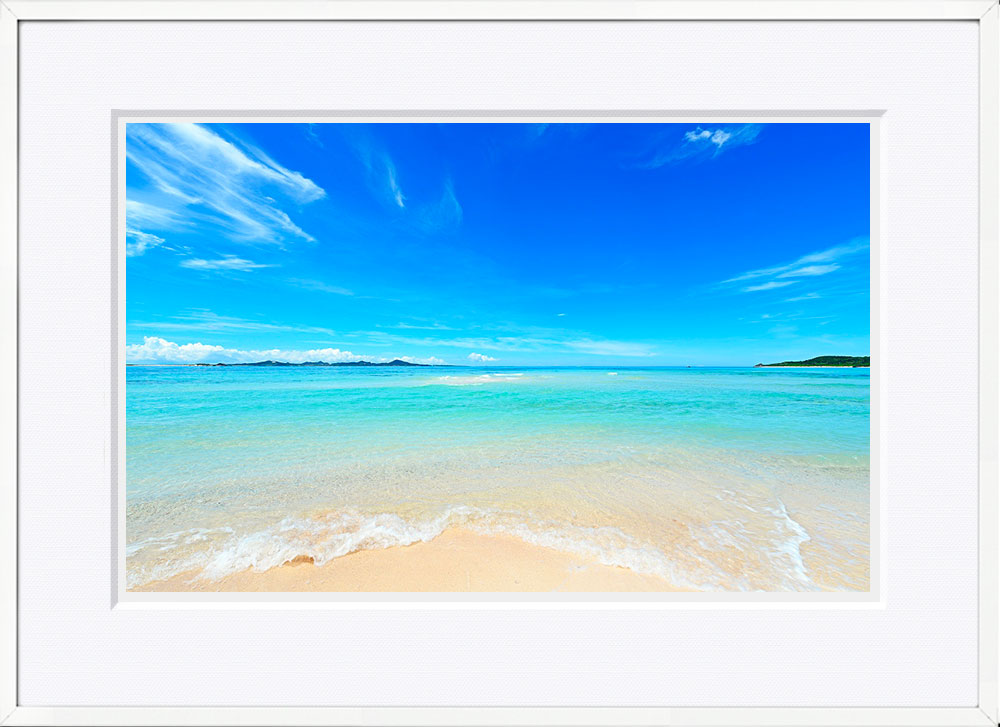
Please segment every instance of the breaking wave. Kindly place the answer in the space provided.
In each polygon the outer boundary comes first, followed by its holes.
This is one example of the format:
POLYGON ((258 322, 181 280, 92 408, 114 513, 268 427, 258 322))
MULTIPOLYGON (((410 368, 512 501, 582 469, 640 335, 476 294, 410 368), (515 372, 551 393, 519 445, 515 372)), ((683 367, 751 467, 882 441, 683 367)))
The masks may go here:
POLYGON ((640 574, 663 578, 676 586, 703 591, 752 590, 816 590, 808 574, 798 547, 810 537, 779 502, 768 514, 774 518, 762 544, 761 534, 750 535, 738 521, 716 522, 706 526, 688 527, 689 532, 671 542, 671 553, 611 526, 592 527, 552 521, 538 521, 520 514, 463 506, 450 507, 431 517, 410 520, 394 513, 365 514, 356 512, 336 512, 317 517, 286 518, 269 527, 247 533, 236 533, 232 528, 192 529, 140 541, 127 546, 129 588, 187 573, 194 578, 215 580, 246 570, 265 571, 294 561, 308 560, 320 566, 342 556, 361 550, 377 550, 433 540, 449 528, 461 527, 483 535, 503 535, 517 538, 527 543, 571 554, 602 565, 621 567, 640 574), (754 567, 748 572, 746 562, 732 554, 752 555, 754 567))

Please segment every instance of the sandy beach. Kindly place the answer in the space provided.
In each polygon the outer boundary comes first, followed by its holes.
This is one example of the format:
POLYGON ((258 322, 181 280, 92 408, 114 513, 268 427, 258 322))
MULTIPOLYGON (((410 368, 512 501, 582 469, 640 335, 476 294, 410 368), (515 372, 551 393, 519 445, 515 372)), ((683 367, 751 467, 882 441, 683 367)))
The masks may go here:
POLYGON ((514 537, 478 534, 461 528, 452 528, 430 541, 378 550, 361 550, 335 559, 321 566, 304 559, 264 571, 246 570, 215 581, 197 578, 197 572, 183 573, 165 580, 151 582, 132 590, 140 591, 223 592, 632 592, 685 591, 660 578, 639 574, 624 568, 603 565, 552 549, 526 543, 514 537))

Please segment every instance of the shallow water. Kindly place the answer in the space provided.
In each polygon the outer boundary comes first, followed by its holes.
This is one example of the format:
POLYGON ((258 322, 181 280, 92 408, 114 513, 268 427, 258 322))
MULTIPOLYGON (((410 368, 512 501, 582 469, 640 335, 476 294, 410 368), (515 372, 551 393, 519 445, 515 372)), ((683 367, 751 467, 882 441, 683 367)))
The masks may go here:
POLYGON ((680 586, 708 590, 869 590, 869 375, 866 369, 650 368, 364 368, 130 367, 126 373, 127 477, 126 569, 129 587, 192 570, 212 579, 250 567, 266 569, 303 555, 322 563, 350 552, 428 540, 452 525, 507 534, 605 563, 665 577, 680 586))

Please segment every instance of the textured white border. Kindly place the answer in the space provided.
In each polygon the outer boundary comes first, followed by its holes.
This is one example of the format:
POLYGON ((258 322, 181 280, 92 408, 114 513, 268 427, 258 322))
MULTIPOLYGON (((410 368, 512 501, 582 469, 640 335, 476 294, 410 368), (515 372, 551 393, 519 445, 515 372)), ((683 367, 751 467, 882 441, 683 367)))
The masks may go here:
POLYGON ((980 258, 979 313, 980 317, 979 406, 979 558, 979 706, 995 725, 1000 721, 1000 708, 998 704, 1000 645, 1000 513, 1000 467, 998 461, 1000 434, 1000 387, 997 382, 1000 371, 1000 294, 1000 208, 1000 82, 1000 10, 994 2, 980 20, 980 205, 980 258))
POLYGON ((460 3, 444 0, 267 0, 130 0, 11 0, 0 4, 0 209, 0 724, 359 724, 479 724, 870 725, 996 725, 998 721, 998 585, 1000 581, 998 485, 998 377, 1000 330, 997 285, 1000 274, 1000 144, 997 137, 1000 118, 1000 21, 994 0, 766 0, 751 3, 739 0, 470 0, 460 3), (977 708, 851 708, 829 709, 795 708, 303 708, 17 707, 17 553, 16 549, 17 477, 17 26, 19 20, 154 19, 187 20, 236 19, 730 19, 779 20, 950 19, 980 22, 980 456, 979 698, 977 708))
POLYGON ((15 708, 17 687, 17 426, 17 264, 18 260, 17 193, 18 108, 17 99, 17 19, 6 6, 0 4, 0 158, 5 160, 0 165, 0 722, 15 708))

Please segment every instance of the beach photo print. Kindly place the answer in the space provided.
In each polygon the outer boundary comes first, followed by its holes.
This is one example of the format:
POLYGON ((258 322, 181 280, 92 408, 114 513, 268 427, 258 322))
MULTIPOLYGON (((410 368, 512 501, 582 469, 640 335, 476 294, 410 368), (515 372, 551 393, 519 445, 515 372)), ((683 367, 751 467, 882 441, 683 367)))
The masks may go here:
POLYGON ((119 145, 121 346, 120 569, 124 592, 218 593, 577 594, 756 594, 872 594, 874 546, 871 385, 872 129, 855 121, 748 123, 727 121, 547 123, 354 120, 196 123, 157 119, 123 122, 119 145))

